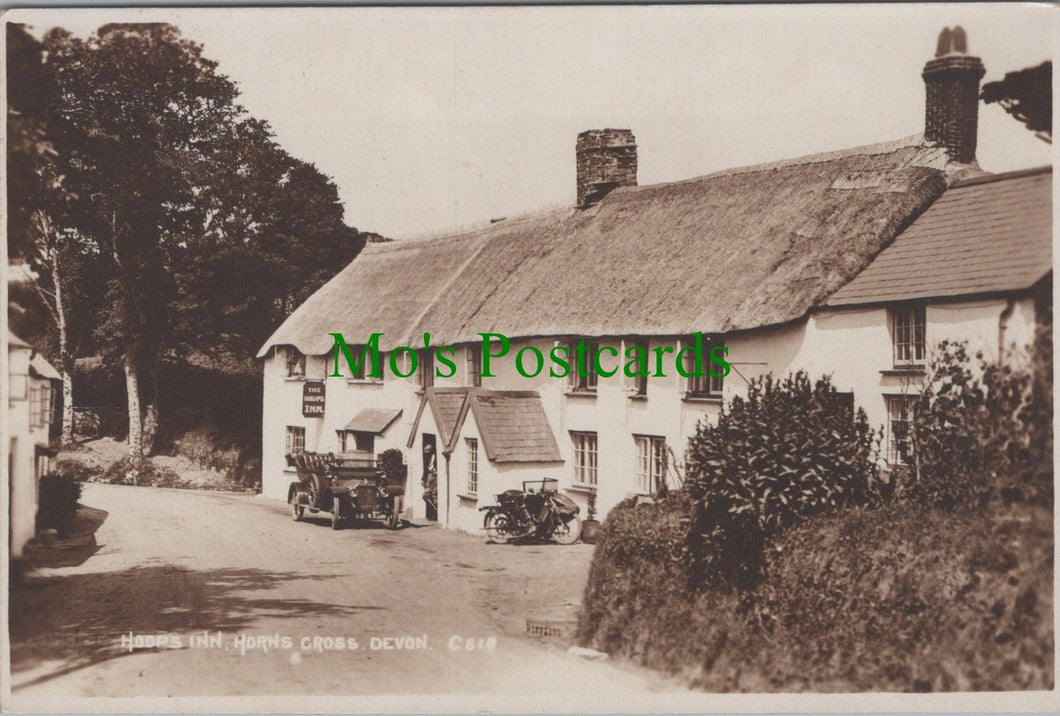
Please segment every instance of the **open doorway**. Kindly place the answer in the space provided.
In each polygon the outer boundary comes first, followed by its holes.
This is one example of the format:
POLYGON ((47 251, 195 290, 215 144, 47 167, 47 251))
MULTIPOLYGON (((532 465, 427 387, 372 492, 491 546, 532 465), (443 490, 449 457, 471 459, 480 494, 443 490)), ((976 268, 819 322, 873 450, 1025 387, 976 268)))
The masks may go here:
POLYGON ((424 488, 423 497, 426 504, 426 519, 437 522, 438 517, 437 510, 438 488, 438 468, 436 435, 428 433, 422 433, 422 439, 423 473, 421 482, 424 488))

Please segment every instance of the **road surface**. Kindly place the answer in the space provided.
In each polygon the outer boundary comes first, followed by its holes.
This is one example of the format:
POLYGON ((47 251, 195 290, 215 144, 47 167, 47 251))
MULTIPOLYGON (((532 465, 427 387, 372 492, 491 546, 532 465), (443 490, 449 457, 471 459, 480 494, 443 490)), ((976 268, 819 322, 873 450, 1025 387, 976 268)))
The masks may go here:
POLYGON ((15 697, 88 696, 115 697, 420 694, 567 694, 571 709, 590 710, 596 697, 671 691, 674 687, 648 672, 570 655, 564 639, 540 640, 526 635, 526 619, 574 619, 591 559, 591 545, 500 546, 486 544, 484 539, 421 524, 393 532, 379 527, 332 531, 326 519, 294 523, 283 505, 252 496, 88 484, 81 499, 98 522, 93 547, 49 550, 42 559, 61 566, 37 568, 11 592, 12 686, 15 697))

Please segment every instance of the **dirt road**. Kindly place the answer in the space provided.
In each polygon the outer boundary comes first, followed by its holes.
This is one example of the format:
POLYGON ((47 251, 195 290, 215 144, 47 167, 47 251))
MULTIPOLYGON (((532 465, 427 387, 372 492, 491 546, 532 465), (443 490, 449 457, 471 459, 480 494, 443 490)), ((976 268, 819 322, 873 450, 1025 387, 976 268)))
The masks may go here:
POLYGON ((87 484, 81 501, 103 520, 94 534, 98 546, 66 566, 39 568, 11 592, 12 684, 15 696, 105 696, 441 694, 532 694, 543 689, 574 695, 641 693, 672 689, 650 674, 569 655, 563 640, 539 641, 526 635, 526 619, 573 619, 591 560, 591 545, 500 546, 431 525, 413 526, 394 532, 379 528, 331 530, 326 520, 293 523, 284 506, 257 497, 87 484))

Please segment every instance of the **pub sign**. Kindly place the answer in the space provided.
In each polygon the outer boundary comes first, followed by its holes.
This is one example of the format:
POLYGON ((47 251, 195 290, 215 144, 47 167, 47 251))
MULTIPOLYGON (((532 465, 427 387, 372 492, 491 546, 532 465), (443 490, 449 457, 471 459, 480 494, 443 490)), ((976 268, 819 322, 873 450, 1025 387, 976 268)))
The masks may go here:
POLYGON ((325 405, 325 385, 323 381, 306 381, 303 385, 303 407, 302 409, 304 417, 323 417, 325 405))

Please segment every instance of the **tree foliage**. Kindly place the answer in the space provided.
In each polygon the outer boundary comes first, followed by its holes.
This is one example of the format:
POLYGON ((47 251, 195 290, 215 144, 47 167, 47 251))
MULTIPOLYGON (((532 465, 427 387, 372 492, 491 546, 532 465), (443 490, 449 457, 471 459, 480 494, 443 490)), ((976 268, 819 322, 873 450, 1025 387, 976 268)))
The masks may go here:
MULTIPOLYGON (((354 258, 365 238, 345 223, 335 184, 311 165, 291 157, 273 141, 267 123, 250 116, 238 102, 238 89, 202 51, 171 24, 106 24, 84 40, 56 27, 39 43, 23 30, 9 28, 9 54, 17 60, 9 74, 9 128, 15 127, 8 157, 18 177, 11 182, 13 245, 31 259, 45 246, 50 260, 36 262, 46 268, 60 262, 74 271, 90 266, 92 292, 78 296, 78 327, 93 327, 92 338, 103 352, 121 356, 126 370, 132 458, 150 448, 159 417, 158 382, 166 361, 188 356, 212 356, 221 362, 247 364, 258 346, 303 299, 354 258)), ((46 269, 39 284, 46 290, 52 277, 46 269)))
POLYGON ((987 83, 982 86, 981 97, 985 103, 998 103, 1003 109, 1045 141, 1051 143, 1052 115, 1052 83, 1051 60, 1037 66, 1007 73, 1002 80, 987 83))
POLYGON ((929 379, 915 403, 913 423, 916 477, 908 496, 933 506, 948 507, 985 502, 998 495, 1007 500, 1019 499, 1049 505, 1053 502, 1052 367, 1051 326, 1041 326, 1030 359, 1024 365, 1010 358, 1005 363, 984 361, 980 352, 972 360, 964 343, 941 342, 929 368, 929 379))

